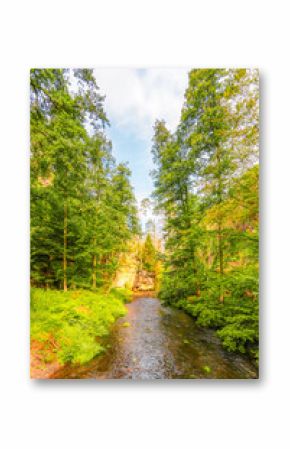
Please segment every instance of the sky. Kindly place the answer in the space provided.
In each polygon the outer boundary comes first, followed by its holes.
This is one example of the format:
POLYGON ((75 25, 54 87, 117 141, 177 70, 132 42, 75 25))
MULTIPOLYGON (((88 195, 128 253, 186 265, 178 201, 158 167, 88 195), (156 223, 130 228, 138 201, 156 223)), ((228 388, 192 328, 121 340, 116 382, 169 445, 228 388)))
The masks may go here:
MULTIPOLYGON (((99 68, 94 70, 96 80, 101 94, 105 96, 105 110, 111 126, 106 131, 107 136, 111 139, 113 147, 113 154, 118 162, 127 162, 132 173, 131 179, 138 205, 143 198, 150 197, 153 189, 153 183, 150 175, 153 165, 151 151, 153 131, 153 126, 156 119, 164 119, 169 130, 173 132, 178 124, 188 77, 189 68, 148 68, 144 69, 126 68, 99 68)), ((153 215, 150 211, 147 218, 153 215)))

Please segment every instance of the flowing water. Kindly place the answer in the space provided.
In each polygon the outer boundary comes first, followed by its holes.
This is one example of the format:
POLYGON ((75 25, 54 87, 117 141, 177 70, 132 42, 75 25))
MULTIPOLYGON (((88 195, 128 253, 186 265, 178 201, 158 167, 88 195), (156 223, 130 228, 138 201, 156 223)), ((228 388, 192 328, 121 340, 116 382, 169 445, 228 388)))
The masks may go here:
POLYGON ((149 297, 139 297, 127 306, 128 314, 116 322, 108 342, 109 348, 105 355, 99 356, 86 365, 80 367, 74 366, 67 366, 58 371, 53 378, 133 379, 137 380, 192 378, 238 379, 257 378, 257 370, 249 361, 240 355, 227 353, 221 346, 219 339, 215 335, 214 331, 198 327, 193 319, 182 311, 162 305, 158 299, 149 297))

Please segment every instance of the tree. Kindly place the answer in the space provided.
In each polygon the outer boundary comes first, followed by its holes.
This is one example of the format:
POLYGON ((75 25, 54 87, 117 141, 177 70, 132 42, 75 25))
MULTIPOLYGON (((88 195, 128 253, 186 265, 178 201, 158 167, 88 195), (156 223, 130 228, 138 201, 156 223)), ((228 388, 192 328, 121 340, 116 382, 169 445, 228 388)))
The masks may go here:
POLYGON ((71 70, 35 69, 31 71, 31 276, 33 284, 49 287, 61 287, 65 290, 77 286, 95 288, 110 279, 117 265, 118 255, 138 227, 135 200, 129 180, 130 172, 123 164, 116 165, 111 153, 111 144, 105 136, 104 127, 108 122, 103 107, 103 97, 99 94, 92 70, 84 69, 71 70))
POLYGON ((148 271, 152 271, 151 272, 155 271, 156 257, 156 250, 153 244, 152 239, 150 234, 147 234, 144 244, 143 249, 143 258, 142 256, 143 262, 143 268, 148 271))
POLYGON ((222 326, 226 319, 233 336, 229 337, 229 330, 220 333, 227 347, 246 349, 245 342, 251 346, 258 341, 256 300, 258 296, 258 167, 257 163, 258 145, 258 75, 256 70, 236 69, 195 69, 190 71, 180 123, 173 135, 168 131, 164 121, 158 119, 155 124, 152 151, 155 167, 153 171, 154 185, 154 196, 164 216, 164 235, 165 243, 164 266, 159 293, 162 298, 172 303, 181 305, 204 325, 222 326), (248 302, 245 307, 239 303, 243 300, 248 302), (193 300, 199 302, 195 305, 188 302, 193 300), (238 326, 245 326, 240 331, 238 326))

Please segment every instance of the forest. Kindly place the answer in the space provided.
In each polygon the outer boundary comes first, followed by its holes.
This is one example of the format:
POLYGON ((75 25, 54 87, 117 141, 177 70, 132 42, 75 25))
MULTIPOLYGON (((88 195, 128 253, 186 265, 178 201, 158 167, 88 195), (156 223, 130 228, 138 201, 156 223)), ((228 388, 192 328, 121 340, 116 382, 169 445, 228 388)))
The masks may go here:
POLYGON ((179 126, 174 134, 170 134, 162 120, 155 121, 152 151, 156 167, 153 173, 155 184, 154 194, 158 207, 164 214, 166 247, 162 282, 159 297, 178 307, 183 308, 196 319, 199 324, 217 329, 217 335, 222 339, 224 347, 231 351, 246 352, 258 359, 258 308, 259 274, 258 270, 259 254, 259 176, 258 153, 259 125, 259 90, 257 70, 235 69, 230 70, 194 69, 189 74, 189 80, 179 126))
POLYGON ((108 121, 103 106, 103 100, 91 70, 33 69, 31 73, 31 266, 31 345, 37 349, 36 367, 52 361, 57 356, 59 362, 84 362, 99 353, 102 348, 96 337, 105 335, 115 318, 125 313, 120 296, 128 296, 128 292, 109 292, 120 253, 126 249, 126 244, 138 231, 137 207, 129 179, 130 171, 125 164, 117 164, 112 155, 111 142, 106 138, 105 131, 108 121), (102 288, 100 296, 90 294, 102 288), (80 294, 82 300, 76 300, 80 294))
MULTIPOLYGON (((50 378, 59 367, 80 366, 111 353, 114 326, 121 326, 121 337, 115 340, 131 343, 133 333, 144 332, 142 317, 156 327, 156 315, 161 320, 157 328, 151 327, 152 339, 147 349, 132 351, 126 376, 133 376, 136 364, 139 374, 146 355, 146 375, 156 377, 212 377, 214 368, 203 363, 200 373, 193 364, 186 375, 180 371, 156 373, 148 362, 148 355, 152 355, 167 320, 161 318, 168 312, 174 326, 186 315, 189 337, 185 336, 175 351, 188 353, 194 364, 194 352, 190 353, 191 331, 211 328, 226 353, 241 354, 258 368, 259 312, 258 300, 259 284, 259 86, 258 71, 253 69, 190 69, 178 127, 171 133, 162 117, 156 120, 152 132, 152 146, 154 191, 151 200, 145 199, 142 204, 154 203, 154 214, 162 221, 162 229, 157 236, 155 224, 143 232, 128 163, 115 161, 113 143, 106 135, 110 125, 94 72, 90 69, 32 69, 30 74, 31 192, 30 226, 31 230, 31 378, 50 378), (159 299, 146 299, 146 290, 159 299), (134 301, 137 294, 145 297, 134 301), (137 325, 135 313, 140 313, 137 325)), ((158 364, 163 367, 170 355, 161 356, 158 346, 158 364)), ((216 372, 215 377, 225 376, 224 372, 216 372)), ((170 340, 179 338, 174 331, 170 340)), ((226 364, 230 363, 224 354, 226 364)))

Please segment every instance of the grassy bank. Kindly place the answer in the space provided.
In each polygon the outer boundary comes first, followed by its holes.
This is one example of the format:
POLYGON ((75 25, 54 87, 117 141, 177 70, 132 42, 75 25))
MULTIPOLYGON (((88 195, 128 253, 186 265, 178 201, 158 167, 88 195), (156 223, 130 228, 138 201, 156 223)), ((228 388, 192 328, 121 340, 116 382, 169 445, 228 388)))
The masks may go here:
POLYGON ((182 299, 172 304, 177 307, 184 310, 195 319, 197 323, 201 326, 215 329, 218 336, 220 338, 225 349, 232 352, 237 352, 248 355, 258 363, 259 326, 259 308, 257 300, 243 298, 239 301, 228 298, 222 304, 215 300, 199 298, 189 298, 187 299, 182 299))
POLYGON ((110 328, 117 318, 126 314, 124 303, 130 299, 130 292, 122 289, 112 289, 109 293, 81 290, 65 292, 53 290, 31 289, 31 362, 32 368, 31 377, 48 377, 51 371, 66 363, 77 363, 82 364, 88 361, 106 349, 101 339, 110 333, 110 328))

